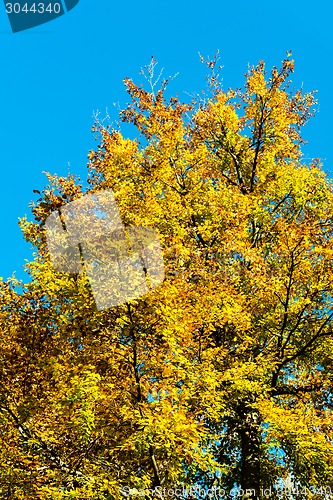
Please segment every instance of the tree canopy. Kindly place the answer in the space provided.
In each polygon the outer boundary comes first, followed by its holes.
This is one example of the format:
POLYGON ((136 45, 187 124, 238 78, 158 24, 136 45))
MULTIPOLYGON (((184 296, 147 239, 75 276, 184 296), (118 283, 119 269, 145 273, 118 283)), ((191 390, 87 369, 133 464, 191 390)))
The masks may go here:
POLYGON ((214 73, 216 61, 211 62, 210 95, 183 104, 178 97, 166 98, 166 87, 146 89, 127 78, 124 82, 131 101, 119 117, 137 128, 136 139, 125 138, 119 129, 95 125, 101 139, 97 148, 89 153, 89 186, 86 190, 74 176, 62 177, 48 174, 48 184, 32 208, 33 220, 21 219, 23 236, 37 248, 33 260, 26 265, 32 281, 24 285, 13 279, 1 283, 0 338, 0 497, 11 499, 83 499, 160 498, 173 488, 175 496, 198 498, 201 493, 220 489, 214 498, 221 498, 237 486, 251 498, 264 498, 263 489, 270 489, 270 498, 287 496, 275 488, 284 484, 298 487, 298 498, 322 498, 333 489, 332 367, 333 187, 317 158, 308 164, 303 161, 301 128, 313 114, 315 94, 291 89, 289 78, 295 66, 290 56, 267 74, 263 61, 246 73, 244 88, 224 91, 214 73), (44 226, 48 215, 87 193, 93 193, 112 188, 124 226, 149 226, 157 231, 163 252, 165 278, 162 284, 141 297, 109 309, 97 310, 86 274, 59 273, 51 263, 44 226))

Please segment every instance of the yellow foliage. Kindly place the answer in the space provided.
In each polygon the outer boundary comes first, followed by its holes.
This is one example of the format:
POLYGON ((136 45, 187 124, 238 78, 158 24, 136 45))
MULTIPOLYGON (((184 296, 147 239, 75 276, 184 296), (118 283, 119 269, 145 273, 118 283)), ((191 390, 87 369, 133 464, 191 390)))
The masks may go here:
POLYGON ((246 75, 245 90, 224 92, 220 87, 206 102, 180 103, 177 98, 166 99, 163 88, 154 95, 126 78, 125 83, 131 101, 120 117, 136 126, 141 137, 127 140, 120 132, 95 125, 101 136, 100 146, 89 154, 89 192, 113 189, 124 225, 149 226, 156 228, 162 245, 166 277, 163 283, 145 296, 109 310, 97 311, 86 274, 71 275, 55 271, 47 249, 44 224, 50 213, 85 194, 79 180, 48 175, 49 184, 32 210, 34 221, 20 220, 24 237, 36 247, 35 258, 26 268, 32 280, 24 286, 13 279, 0 284, 0 381, 1 462, 0 491, 3 498, 27 499, 121 499, 125 487, 139 491, 176 485, 235 486, 269 486, 292 475, 303 485, 332 484, 333 461, 331 399, 332 347, 333 217, 332 186, 316 159, 309 165, 302 164, 300 129, 312 114, 313 95, 287 89, 293 62, 288 58, 267 77, 263 61, 246 75))

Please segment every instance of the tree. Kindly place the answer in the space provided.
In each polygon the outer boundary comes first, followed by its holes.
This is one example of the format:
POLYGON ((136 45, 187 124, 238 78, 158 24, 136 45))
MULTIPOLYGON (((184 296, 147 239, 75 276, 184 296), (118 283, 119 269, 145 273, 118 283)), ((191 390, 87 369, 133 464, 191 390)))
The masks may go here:
MULTIPOLYGON (((137 127, 138 139, 125 139, 120 131, 96 125, 101 137, 97 150, 89 152, 89 193, 113 189, 124 225, 156 227, 162 245, 166 276, 163 284, 143 297, 107 310, 97 310, 86 276, 57 272, 49 259, 44 226, 49 213, 84 195, 79 180, 48 175, 49 183, 32 209, 34 221, 20 220, 24 235, 37 249, 34 260, 26 265, 32 281, 23 286, 13 280, 1 283, 1 451, 0 488, 3 498, 46 499, 116 499, 144 493, 146 499, 163 497, 163 488, 188 488, 193 499, 212 488, 220 488, 217 499, 237 486, 250 498, 265 497, 261 489, 271 488, 270 497, 278 498, 278 484, 298 486, 297 497, 321 498, 333 487, 332 406, 332 328, 333 232, 332 186, 317 159, 306 165, 302 160, 300 129, 313 113, 314 94, 290 90, 289 78, 294 66, 290 56, 267 76, 263 61, 247 72, 244 90, 223 91, 214 72, 217 59, 207 63, 213 70, 210 97, 186 105, 173 96, 168 101, 164 84, 156 94, 125 79, 125 84, 131 100, 120 119, 137 127)), ((173 493, 184 498, 181 489, 173 493)))

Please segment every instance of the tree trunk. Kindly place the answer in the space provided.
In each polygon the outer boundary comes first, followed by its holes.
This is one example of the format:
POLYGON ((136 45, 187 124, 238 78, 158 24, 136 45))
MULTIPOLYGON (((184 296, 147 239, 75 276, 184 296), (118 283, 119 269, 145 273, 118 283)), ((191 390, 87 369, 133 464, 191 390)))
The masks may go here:
POLYGON ((237 412, 239 416, 238 427, 237 432, 240 438, 240 450, 241 454, 240 475, 240 485, 243 491, 243 498, 250 499, 260 499, 260 489, 263 485, 261 484, 260 449, 261 438, 260 427, 260 419, 257 411, 250 408, 244 404, 240 404, 237 412))

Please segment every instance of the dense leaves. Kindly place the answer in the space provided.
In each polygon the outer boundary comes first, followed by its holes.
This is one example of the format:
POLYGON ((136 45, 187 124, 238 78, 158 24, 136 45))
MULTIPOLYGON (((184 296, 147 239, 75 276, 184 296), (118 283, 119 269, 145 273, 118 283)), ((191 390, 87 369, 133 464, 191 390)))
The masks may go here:
POLYGON ((166 277, 160 286, 143 297, 108 310, 97 311, 86 275, 59 274, 53 267, 47 250, 44 226, 48 214, 85 193, 75 177, 61 178, 49 175, 49 184, 33 208, 34 221, 20 220, 25 238, 36 246, 35 260, 26 266, 33 280, 21 288, 14 280, 1 283, 0 343, 1 497, 13 499, 117 499, 146 490, 146 498, 152 498, 162 488, 188 487, 224 488, 227 493, 235 486, 256 491, 249 494, 259 498, 261 488, 271 488, 271 498, 277 495, 273 486, 292 484, 301 488, 298 498, 324 498, 318 487, 333 487, 332 368, 333 195, 331 183, 315 159, 308 166, 302 161, 300 129, 313 113, 314 95, 290 90, 288 81, 294 63, 288 56, 280 69, 274 68, 268 76, 263 62, 247 73, 244 90, 224 91, 213 76, 210 97, 185 105, 176 98, 166 99, 164 87, 155 94, 126 79, 125 84, 131 100, 120 119, 137 127, 138 139, 125 139, 119 131, 96 125, 101 135, 100 146, 89 154, 90 192, 112 188, 125 226, 150 226, 156 228, 162 245, 166 277))

